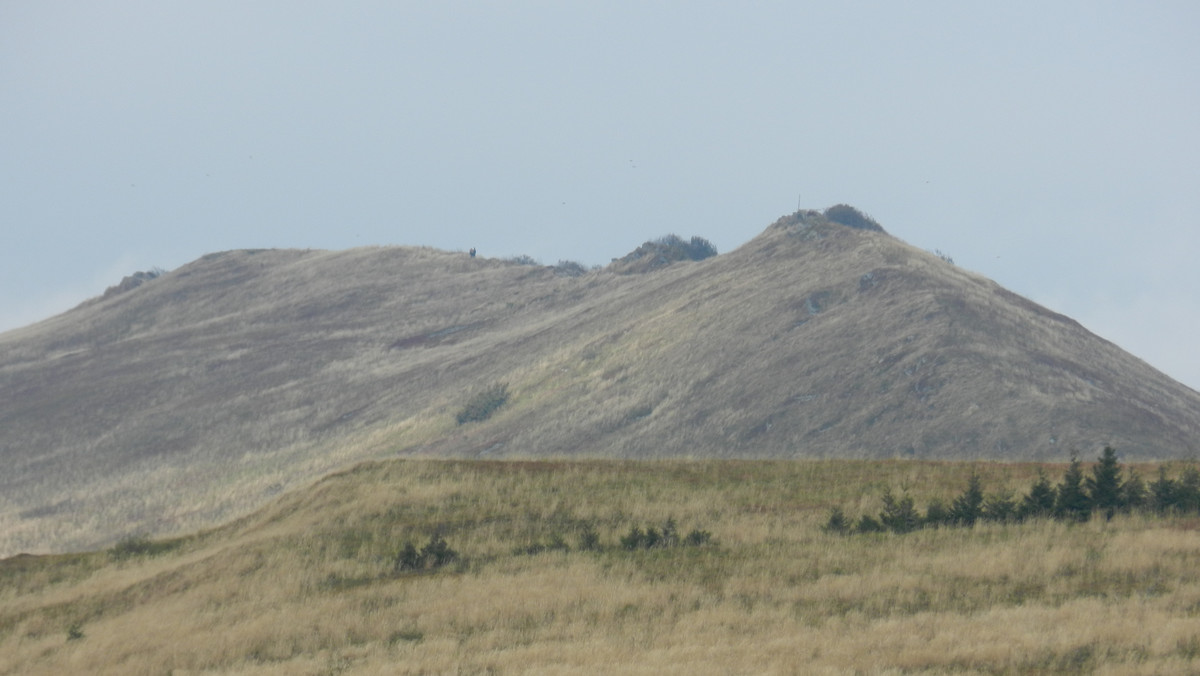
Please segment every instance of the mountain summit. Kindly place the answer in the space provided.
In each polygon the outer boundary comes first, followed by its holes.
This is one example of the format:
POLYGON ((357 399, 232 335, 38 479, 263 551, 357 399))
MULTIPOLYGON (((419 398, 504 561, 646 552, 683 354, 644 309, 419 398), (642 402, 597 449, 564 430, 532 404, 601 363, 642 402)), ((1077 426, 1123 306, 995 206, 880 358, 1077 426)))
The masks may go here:
POLYGON ((873 227, 845 224, 848 211, 786 215, 740 249, 721 255, 641 265, 642 255, 574 276, 546 267, 415 247, 362 248, 345 251, 256 250, 210 254, 177 270, 155 275, 41 323, 0 335, 0 545, 0 554, 99 546, 131 533, 159 534, 199 528, 248 512, 282 490, 362 459, 408 455, 502 458, 543 456, 996 459, 1060 460, 1113 444, 1127 460, 1181 458, 1200 452, 1200 395, 1068 319, 873 227))

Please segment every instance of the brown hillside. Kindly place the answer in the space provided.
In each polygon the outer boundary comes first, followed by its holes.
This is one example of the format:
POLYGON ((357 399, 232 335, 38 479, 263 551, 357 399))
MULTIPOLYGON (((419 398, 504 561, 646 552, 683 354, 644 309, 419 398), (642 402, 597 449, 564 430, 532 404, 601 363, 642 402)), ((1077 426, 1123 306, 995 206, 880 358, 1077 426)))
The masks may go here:
POLYGON ((318 251, 235 251, 211 255, 33 326, 0 335, 0 511, 0 554, 92 547, 133 532, 172 533, 209 525, 250 510, 282 490, 359 459, 400 455, 691 457, 898 457, 956 459, 1065 459, 1072 448, 1087 456, 1112 443, 1130 460, 1178 458, 1200 452, 1200 395, 1063 317, 881 232, 844 227, 810 211, 783 218, 737 251, 699 261, 683 261, 631 276, 604 269, 571 278, 548 268, 411 247, 318 251), (458 425, 455 418, 475 392, 506 383, 511 397, 489 420, 458 425))

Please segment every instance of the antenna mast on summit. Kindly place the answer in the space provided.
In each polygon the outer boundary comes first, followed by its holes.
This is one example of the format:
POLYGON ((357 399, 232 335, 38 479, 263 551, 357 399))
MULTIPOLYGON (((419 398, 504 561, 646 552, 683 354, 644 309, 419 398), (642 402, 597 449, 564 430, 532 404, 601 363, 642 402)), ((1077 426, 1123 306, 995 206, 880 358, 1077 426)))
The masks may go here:
POLYGON ((801 195, 798 195, 797 212, 801 211, 802 208, 801 203, 801 195))

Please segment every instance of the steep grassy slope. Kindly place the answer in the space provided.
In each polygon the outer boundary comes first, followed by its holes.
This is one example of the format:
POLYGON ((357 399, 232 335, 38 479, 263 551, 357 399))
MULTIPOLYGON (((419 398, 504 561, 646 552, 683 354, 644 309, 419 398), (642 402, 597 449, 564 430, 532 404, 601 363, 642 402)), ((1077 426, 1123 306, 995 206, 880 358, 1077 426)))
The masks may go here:
POLYGON ((850 537, 824 534, 819 527, 830 506, 876 511, 881 486, 902 487, 920 503, 955 496, 977 470, 989 491, 1027 488, 1037 467, 1026 464, 838 461, 458 462, 408 460, 365 464, 288 495, 235 524, 160 546, 158 555, 77 554, 0 560, 0 674, 179 674, 648 673, 1195 674, 1200 654, 1196 615, 1200 605, 1200 539, 1194 519, 1126 517, 1073 525, 1049 522, 850 537), (716 544, 627 552, 616 544, 632 526, 659 525, 671 517, 684 530, 709 529, 716 544), (393 572, 393 559, 405 540, 420 542, 438 532, 461 557, 450 565, 423 572, 393 572), (588 527, 598 534, 601 547, 582 551, 577 546, 588 527), (530 544, 553 543, 558 536, 569 548, 528 554, 530 544))
POLYGON ((632 274, 598 270, 573 278, 547 268, 409 247, 322 251, 234 251, 214 255, 0 339, 0 554, 98 546, 133 532, 182 533, 246 513, 276 494, 357 460, 402 455, 489 457, 790 457, 1064 459, 1072 447, 1087 455, 1110 443, 1131 459, 1183 457, 1200 451, 1200 396, 1065 318, 880 232, 851 229, 804 211, 782 219, 736 252, 632 274), (499 383, 508 384, 511 400, 487 421, 458 425, 454 417, 473 393, 499 383))
POLYGON ((494 424, 459 437, 433 446, 439 451, 585 452, 631 457, 658 455, 785 457, 1064 458, 1071 447, 1087 452, 1109 442, 1131 457, 1181 457, 1200 449, 1200 397, 1070 320, 888 236, 829 225, 809 216, 785 219, 737 251, 703 263, 662 271, 650 292, 623 307, 605 308, 603 333, 559 350, 534 368, 509 375, 519 394, 516 404, 494 424))

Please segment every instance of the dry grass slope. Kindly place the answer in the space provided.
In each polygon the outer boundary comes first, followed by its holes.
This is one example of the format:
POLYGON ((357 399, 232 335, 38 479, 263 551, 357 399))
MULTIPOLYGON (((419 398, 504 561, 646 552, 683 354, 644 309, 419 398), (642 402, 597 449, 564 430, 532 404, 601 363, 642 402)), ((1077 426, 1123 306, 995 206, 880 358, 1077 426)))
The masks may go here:
POLYGON ((265 509, 228 526, 182 539, 160 555, 116 558, 104 552, 10 559, 0 562, 0 674, 266 674, 591 673, 1020 674, 1032 673, 1191 674, 1200 667, 1200 528, 1194 519, 1125 517, 1079 525, 1050 522, 858 537, 827 536, 819 527, 830 506, 875 510, 882 486, 903 487, 921 503, 959 493, 971 471, 980 471, 989 490, 1026 488, 1037 469, 1034 465, 844 461, 658 461, 504 462, 412 460, 365 464, 278 499, 265 509), (630 526, 667 520, 712 531, 716 545, 630 552, 611 546, 630 526), (426 573, 392 573, 392 559, 403 540, 421 540, 438 531, 464 558, 449 566, 426 573), (561 536, 573 549, 528 555, 515 550, 561 536), (574 548, 583 529, 593 527, 607 547, 595 552, 574 548))
POLYGON ((784 217, 737 251, 628 276, 603 269, 566 277, 553 269, 408 246, 341 251, 232 251, 212 255, 34 326, 0 337, 0 555, 104 547, 130 534, 177 535, 248 514, 282 492, 359 461, 394 457, 861 458, 1065 460, 1071 448, 1087 457, 1110 443, 1132 460, 1179 458, 1200 452, 1200 396, 1070 321, 885 233, 839 226, 814 211, 784 217), (458 424, 455 417, 473 394, 499 382, 508 384, 507 402, 484 421, 458 424))

